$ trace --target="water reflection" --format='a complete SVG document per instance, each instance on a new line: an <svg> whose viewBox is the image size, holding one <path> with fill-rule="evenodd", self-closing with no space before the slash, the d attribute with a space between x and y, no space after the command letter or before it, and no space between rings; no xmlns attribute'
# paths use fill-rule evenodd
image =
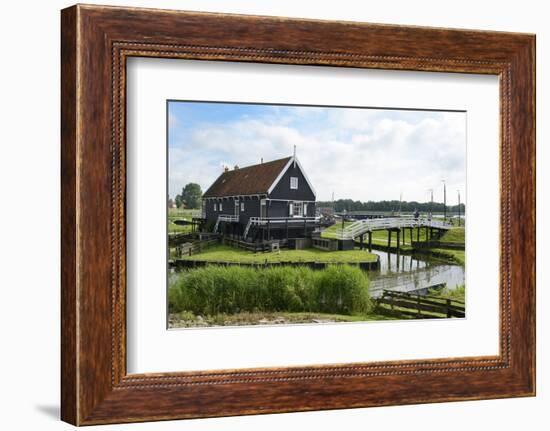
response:
<svg viewBox="0 0 550 431"><path fill-rule="evenodd" d="M383 251L374 250L372 251L380 257L380 271L369 271L370 283L370 292L373 297L379 297L384 289L418 293L423 294L427 293L427 288L438 284L445 283L447 288L453 289L465 283L465 272L463 267L459 265L454 265L415 256L394 253L390 253Z"/></svg>

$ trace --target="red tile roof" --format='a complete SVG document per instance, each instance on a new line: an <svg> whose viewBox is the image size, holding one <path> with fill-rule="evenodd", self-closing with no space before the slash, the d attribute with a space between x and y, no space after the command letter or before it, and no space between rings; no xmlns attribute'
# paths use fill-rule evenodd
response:
<svg viewBox="0 0 550 431"><path fill-rule="evenodd" d="M292 157L284 158L268 162L227 171L221 174L204 194L203 197L222 197L242 195L262 194L266 194L273 183Z"/></svg>

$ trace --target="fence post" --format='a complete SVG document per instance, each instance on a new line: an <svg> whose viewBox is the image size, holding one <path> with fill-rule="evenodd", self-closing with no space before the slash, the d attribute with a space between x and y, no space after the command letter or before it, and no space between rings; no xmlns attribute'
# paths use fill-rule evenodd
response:
<svg viewBox="0 0 550 431"><path fill-rule="evenodd" d="M452 317L451 312L451 300L449 299L446 300L447 310L447 316L448 318Z"/></svg>

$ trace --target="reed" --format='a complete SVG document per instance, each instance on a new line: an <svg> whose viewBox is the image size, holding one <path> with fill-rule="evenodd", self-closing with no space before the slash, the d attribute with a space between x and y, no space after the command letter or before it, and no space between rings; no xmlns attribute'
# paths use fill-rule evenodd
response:
<svg viewBox="0 0 550 431"><path fill-rule="evenodd" d="M228 266L211 266L187 270L171 276L169 292L169 313L188 311L202 315L213 315L221 313L235 314L241 312L316 312L342 314L363 314L371 310L372 304L369 294L369 281L367 275L358 268L346 265L332 265L323 270L315 270L305 267L279 267L259 268Z"/></svg>

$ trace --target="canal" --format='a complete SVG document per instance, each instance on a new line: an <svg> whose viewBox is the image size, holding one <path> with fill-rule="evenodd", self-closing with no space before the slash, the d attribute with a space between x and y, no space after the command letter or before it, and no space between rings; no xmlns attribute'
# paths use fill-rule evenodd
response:
<svg viewBox="0 0 550 431"><path fill-rule="evenodd" d="M380 270L369 271L371 297L380 297L384 289L413 293L426 294L428 287L444 283L449 290L465 284L465 269L460 265L445 262L425 256L399 254L385 251L373 250L372 252L378 255L380 259Z"/></svg>

